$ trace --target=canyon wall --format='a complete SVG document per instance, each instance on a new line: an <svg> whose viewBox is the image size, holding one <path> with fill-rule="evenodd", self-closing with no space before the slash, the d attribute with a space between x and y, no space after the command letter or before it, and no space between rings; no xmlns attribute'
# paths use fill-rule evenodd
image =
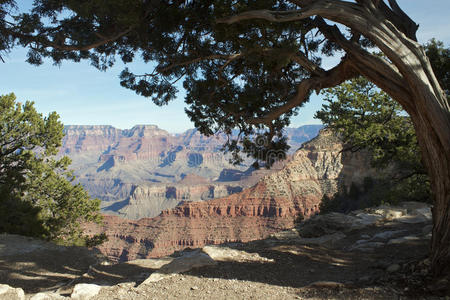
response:
<svg viewBox="0 0 450 300"><path fill-rule="evenodd" d="M173 208L181 201L197 201L228 196L254 184L263 176L272 171L255 171L250 168L251 161L237 167L228 162L228 157L219 150L226 140L226 136L222 134L209 137L203 136L194 128L180 134L172 134L154 125L137 125L130 129L123 130L108 126L66 126L60 155L68 155L73 161L72 167L79 182L86 188L91 196L102 200L102 208L105 213L118 215L132 219L157 216L164 209ZM297 143L302 140L314 137L321 126L310 126L291 130L289 136ZM169 190L177 190L175 197Z"/></svg>
<svg viewBox="0 0 450 300"><path fill-rule="evenodd" d="M348 181L354 181L372 172L365 157L360 155L342 154L343 145L335 135L328 131L323 131L318 137L307 143L292 156L282 169L265 176L255 185L240 192L223 198L199 202L184 202L172 209L165 210L156 218L145 218L135 221L106 215L103 227L89 227L88 233L106 232L110 240L99 247L101 251L112 259L121 260L162 256L187 247L200 247L206 244L217 244L225 242L243 242L264 238L275 232L292 227L296 218L300 215L306 218L318 212L320 201L325 194L331 195L337 192L339 186Z"/></svg>

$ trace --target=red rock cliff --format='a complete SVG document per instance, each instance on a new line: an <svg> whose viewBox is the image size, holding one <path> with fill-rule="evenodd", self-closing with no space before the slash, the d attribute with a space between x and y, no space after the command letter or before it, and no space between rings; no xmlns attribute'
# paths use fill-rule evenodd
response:
<svg viewBox="0 0 450 300"><path fill-rule="evenodd" d="M133 221L106 215L103 228L110 239L99 248L102 252L112 258L120 260L162 256L187 247L200 247L206 244L217 244L225 242L240 241L244 242L264 238L275 232L292 227L298 215L309 216L318 212L318 207L323 195L335 193L344 168L343 159L349 161L350 168L360 168L365 162L360 158L342 157L342 145L338 139L329 132L326 131L297 151L281 170L264 177L255 185L238 193L223 198L200 202L185 202L173 209L163 211L159 216ZM91 232L100 232L100 228L91 228ZM347 169L345 173L350 176L355 173Z"/></svg>

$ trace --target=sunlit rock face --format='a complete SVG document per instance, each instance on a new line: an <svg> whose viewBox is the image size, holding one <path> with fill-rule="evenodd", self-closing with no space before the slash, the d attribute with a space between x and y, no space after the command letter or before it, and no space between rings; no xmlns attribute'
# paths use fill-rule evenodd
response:
<svg viewBox="0 0 450 300"><path fill-rule="evenodd" d="M221 134L211 137L207 137L192 129L180 134L172 134L154 125L137 125L130 129L123 130L108 126L66 126L60 155L69 155L73 161L71 168L74 169L77 180L87 189L91 196L101 199L103 211L108 214L115 214L131 219L158 216L162 210L173 208L182 201L199 201L228 196L253 185L262 177L274 171L250 169L250 161L240 166L235 166L229 163L229 158L220 150L227 137ZM315 126L304 129L291 129L290 136L297 141L316 136L320 126ZM177 191L174 197L170 193L160 192L171 188ZM299 135L296 139L296 131Z"/></svg>
<svg viewBox="0 0 450 300"><path fill-rule="evenodd" d="M244 242L267 237L274 232L293 227L295 219L300 215L306 218L317 213L321 200L325 194L330 195L335 194L341 184L355 180L355 176L362 176L364 172L372 172L366 159L360 155L342 154L343 145L335 135L328 131L323 131L320 135L302 147L285 163L284 167L261 178L255 185L240 192L222 198L198 202L184 201L174 208L165 210L156 218L145 218L133 221L111 216L105 218L105 225L101 228L89 228L91 233L105 230L110 240L101 246L100 250L110 257L119 260L162 256L187 247L200 247L206 244L219 244L224 242L239 241ZM177 190L174 194L179 195L183 194Z"/></svg>

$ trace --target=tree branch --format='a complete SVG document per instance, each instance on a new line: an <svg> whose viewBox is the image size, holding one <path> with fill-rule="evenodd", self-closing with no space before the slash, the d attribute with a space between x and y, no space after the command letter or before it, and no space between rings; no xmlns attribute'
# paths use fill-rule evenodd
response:
<svg viewBox="0 0 450 300"><path fill-rule="evenodd" d="M396 0L388 0L393 12L394 12L396 16L400 19L403 26L405 30L405 34L410 38L416 41L417 41L416 33L419 27L419 25L414 22L399 6Z"/></svg>
<svg viewBox="0 0 450 300"><path fill-rule="evenodd" d="M333 41L342 47L352 59L354 68L362 75L368 78L372 81L379 87L386 91L390 96L400 102L401 105L407 110L412 108L410 93L404 86L404 78L395 65L391 64L387 60L372 54L359 46L358 43L347 40L336 26L329 25L320 17L316 17L315 21L319 29L326 38Z"/></svg>
<svg viewBox="0 0 450 300"><path fill-rule="evenodd" d="M246 20L261 19L273 22L288 22L301 20L318 15L331 20L341 20L346 18L351 19L359 16L363 18L361 6L353 3L337 0L319 0L315 1L295 1L299 6L303 6L303 9L283 11L261 10L255 10L224 18L219 19L215 22L219 23L232 24Z"/></svg>
<svg viewBox="0 0 450 300"><path fill-rule="evenodd" d="M330 70L326 71L323 76L319 77L315 76L304 80L298 84L296 95L285 104L269 112L264 117L247 120L249 124L263 124L270 126L272 121L276 119L282 115L299 106L308 100L308 97L313 89L317 92L324 88L332 87L341 83L358 75L353 68L349 60L343 57L340 64Z"/></svg>
<svg viewBox="0 0 450 300"><path fill-rule="evenodd" d="M101 39L91 44L82 46L59 44L52 42L48 41L43 43L44 46L49 46L59 50L70 51L86 51L114 41L131 32L132 28L131 27L111 37L104 37ZM99 36L101 35L97 34L95 35Z"/></svg>
<svg viewBox="0 0 450 300"><path fill-rule="evenodd" d="M55 49L66 51L86 51L114 41L131 32L132 28L131 27L111 37L105 37L93 43L86 45L72 45L56 43L47 39L43 40L41 35L29 35L20 33L10 29L7 30L11 35L19 39L25 39L23 40L33 41L46 47L51 47ZM97 33L93 33L97 36L101 36Z"/></svg>
<svg viewBox="0 0 450 300"><path fill-rule="evenodd" d="M238 53L234 54L228 55L215 54L203 57L199 57L189 60L181 62L169 64L171 65L164 67L157 67L156 70L159 73L163 74L167 72L176 67L189 65L195 63L206 60L213 60L218 59L227 60L227 63L243 55L241 54L243 53Z"/></svg>

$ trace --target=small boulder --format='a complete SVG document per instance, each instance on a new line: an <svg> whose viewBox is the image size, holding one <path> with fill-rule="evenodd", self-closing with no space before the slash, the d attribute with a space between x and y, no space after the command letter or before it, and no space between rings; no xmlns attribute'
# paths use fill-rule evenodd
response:
<svg viewBox="0 0 450 300"><path fill-rule="evenodd" d="M23 300L25 299L25 295L23 289L19 288L14 288L8 285L4 284L0 284L0 299L17 300Z"/></svg>
<svg viewBox="0 0 450 300"><path fill-rule="evenodd" d="M65 299L64 297L56 293L50 292L42 292L32 295L29 300L54 300Z"/></svg>
<svg viewBox="0 0 450 300"><path fill-rule="evenodd" d="M374 213L382 216L387 220L393 220L401 217L407 214L407 210L406 208L394 207L383 205L380 206L374 209Z"/></svg>
<svg viewBox="0 0 450 300"><path fill-rule="evenodd" d="M87 300L95 296L100 292L101 288L101 286L95 284L91 284L81 283L80 284L76 284L73 289L71 296L72 299Z"/></svg>
<svg viewBox="0 0 450 300"><path fill-rule="evenodd" d="M217 264L209 255L198 250L195 251L187 252L182 255L182 256L175 259L169 263L163 266L157 271L151 274L141 285L142 286L153 282L157 282L165 278L170 277L176 274L188 271L194 268L205 266L213 265Z"/></svg>

